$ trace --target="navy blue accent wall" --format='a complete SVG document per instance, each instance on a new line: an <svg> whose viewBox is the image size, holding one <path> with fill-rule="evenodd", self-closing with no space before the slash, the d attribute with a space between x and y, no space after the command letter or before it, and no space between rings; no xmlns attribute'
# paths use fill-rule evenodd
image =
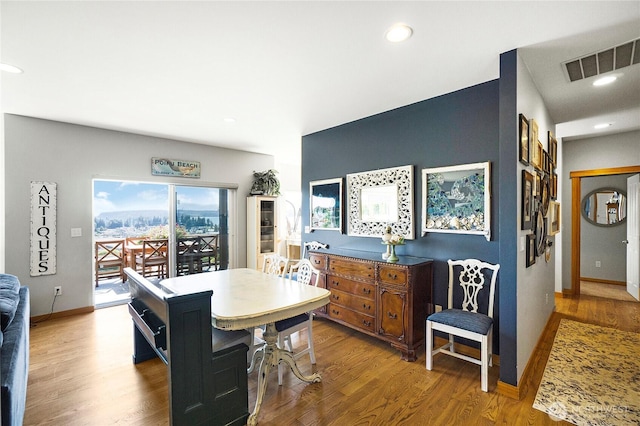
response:
<svg viewBox="0 0 640 426"><path fill-rule="evenodd" d="M499 173L501 184L500 190L501 200L499 206L500 224L500 251L499 256L501 267L500 272L499 302L500 316L499 342L500 364L500 381L517 386L517 288L518 224L517 220L518 184L517 174L518 154L517 69L517 51L513 50L500 55L500 118L499 122L500 132L500 162Z"/></svg>
<svg viewBox="0 0 640 426"><path fill-rule="evenodd" d="M446 263L447 259L477 258L492 263L499 263L502 226L500 203L504 181L500 177L502 169L499 139L499 108L500 84L495 80L305 136L302 140L302 198L303 226L309 226L309 182L315 180L344 177L348 174L406 165L414 165L414 214L416 239L397 249L398 253L434 259L435 303L446 307L448 270ZM422 169L480 162L491 161L491 227L492 235L490 242L483 236L430 233L421 237ZM346 216L344 234L334 231L317 230L312 233L302 233L303 241L317 240L329 244L331 248L353 248L383 253L384 248L379 238L346 236ZM499 296L496 296L496 325L493 351L498 354L500 330ZM515 187L515 173L509 177ZM498 287L503 279L500 270ZM517 226L513 224L512 239Z"/></svg>

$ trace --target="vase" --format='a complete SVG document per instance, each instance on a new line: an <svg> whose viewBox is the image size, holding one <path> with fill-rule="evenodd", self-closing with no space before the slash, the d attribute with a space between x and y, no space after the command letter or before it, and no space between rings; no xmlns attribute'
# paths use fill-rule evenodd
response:
<svg viewBox="0 0 640 426"><path fill-rule="evenodd" d="M387 262L392 263L398 262L399 259L397 255L396 254L395 249L396 245L392 244L390 244L387 246L391 248L391 251L389 257L387 258Z"/></svg>
<svg viewBox="0 0 640 426"><path fill-rule="evenodd" d="M382 253L382 258L383 260L387 260L391 254L390 244L386 244L386 252Z"/></svg>

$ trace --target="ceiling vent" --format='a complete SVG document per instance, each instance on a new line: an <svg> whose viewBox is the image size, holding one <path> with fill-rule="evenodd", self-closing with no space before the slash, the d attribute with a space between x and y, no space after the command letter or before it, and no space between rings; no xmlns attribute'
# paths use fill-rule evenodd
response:
<svg viewBox="0 0 640 426"><path fill-rule="evenodd" d="M568 79L572 82L587 78L640 63L640 39L636 39L614 47L610 48L575 59L563 63L563 68L567 75Z"/></svg>

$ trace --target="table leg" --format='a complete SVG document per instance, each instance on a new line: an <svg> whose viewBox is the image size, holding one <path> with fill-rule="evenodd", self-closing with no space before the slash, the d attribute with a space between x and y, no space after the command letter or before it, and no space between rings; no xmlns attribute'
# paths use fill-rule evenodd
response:
<svg viewBox="0 0 640 426"><path fill-rule="evenodd" d="M321 382L321 377L318 372L308 376L303 375L300 371L291 352L277 347L277 331L275 327L275 323L267 323L263 337L266 343L263 348L255 352L263 352L263 357L259 367L256 403L253 411L247 421L247 426L253 426L257 424L257 419L267 386L269 373L272 367L276 367L280 362L284 362L288 364L293 372L299 379L308 383ZM254 353L254 360L252 360L252 366L256 356Z"/></svg>

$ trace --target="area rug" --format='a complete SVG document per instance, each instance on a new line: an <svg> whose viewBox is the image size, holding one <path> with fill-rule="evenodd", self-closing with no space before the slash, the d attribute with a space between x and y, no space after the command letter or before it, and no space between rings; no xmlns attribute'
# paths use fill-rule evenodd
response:
<svg viewBox="0 0 640 426"><path fill-rule="evenodd" d="M554 420L563 420L578 425L640 425L640 334L562 319L560 323L534 403L533 407L548 414Z"/></svg>

